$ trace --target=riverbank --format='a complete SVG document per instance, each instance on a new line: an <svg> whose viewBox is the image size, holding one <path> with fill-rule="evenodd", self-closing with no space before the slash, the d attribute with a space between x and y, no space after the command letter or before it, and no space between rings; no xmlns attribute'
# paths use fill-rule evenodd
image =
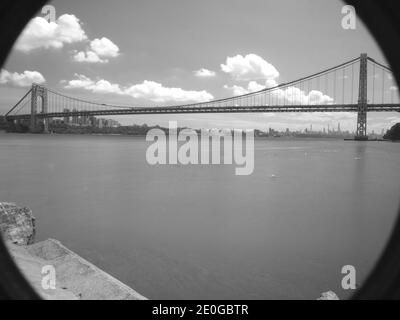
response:
<svg viewBox="0 0 400 320"><path fill-rule="evenodd" d="M62 245L59 241L53 239L50 239L30 245L24 246L19 246L14 244L9 241L7 244L9 251L19 268L39 295L44 299L53 300L143 300L147 299L118 280L97 267ZM56 277L55 288L50 288L42 285L42 280L49 272L46 266L50 266L54 268Z"/></svg>
<svg viewBox="0 0 400 320"><path fill-rule="evenodd" d="M134 290L67 248L58 241L53 239L38 242L34 240L36 229L35 218L29 208L17 206L13 203L0 203L0 230L5 240L10 253L17 265L29 282L43 299L58 300L143 300L147 299ZM54 286L47 286L42 283L50 269L54 270L55 280Z"/></svg>

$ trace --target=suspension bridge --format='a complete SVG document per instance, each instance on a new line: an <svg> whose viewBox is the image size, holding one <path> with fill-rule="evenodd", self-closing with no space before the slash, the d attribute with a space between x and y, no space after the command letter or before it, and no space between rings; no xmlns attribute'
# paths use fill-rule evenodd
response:
<svg viewBox="0 0 400 320"><path fill-rule="evenodd" d="M268 87L259 91L217 100L196 103L165 106L122 106L89 101L69 96L38 84L33 84L31 88L5 115L6 121L13 123L28 120L31 132L37 132L41 127L44 132L48 131L49 119L63 118L67 123L71 118L112 115L166 114L209 113L277 113L283 112L292 113L317 112L353 112L357 114L356 140L367 140L367 112L400 112L400 104L396 82L390 68L376 61L365 54L341 64L303 78L272 87Z"/></svg>

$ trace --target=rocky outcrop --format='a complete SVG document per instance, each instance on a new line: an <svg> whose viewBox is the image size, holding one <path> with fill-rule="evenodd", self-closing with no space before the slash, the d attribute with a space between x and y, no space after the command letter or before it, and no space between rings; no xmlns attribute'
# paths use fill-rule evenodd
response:
<svg viewBox="0 0 400 320"><path fill-rule="evenodd" d="M18 245L28 245L34 243L35 233L35 219L30 209L26 207L22 207L18 206L14 203L0 202L0 231L6 241L7 240Z"/></svg>
<svg viewBox="0 0 400 320"><path fill-rule="evenodd" d="M385 134L383 138L389 140L396 141L400 141L400 123L397 123Z"/></svg>
<svg viewBox="0 0 400 320"><path fill-rule="evenodd" d="M316 300L340 300L338 296L332 291L330 291L322 293L321 297Z"/></svg>
<svg viewBox="0 0 400 320"><path fill-rule="evenodd" d="M13 203L0 202L0 232L7 244L9 251L15 262L24 275L40 296L45 299L69 300L74 299L95 299L142 300L146 298L105 272L62 245L59 241L51 239L35 243L35 219L30 209L26 207L21 207ZM42 284L43 276L43 267L53 267L55 274L55 288L45 289Z"/></svg>

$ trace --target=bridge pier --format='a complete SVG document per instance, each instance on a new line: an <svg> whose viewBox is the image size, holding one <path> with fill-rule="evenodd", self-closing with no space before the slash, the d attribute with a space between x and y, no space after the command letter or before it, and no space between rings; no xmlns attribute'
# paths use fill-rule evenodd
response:
<svg viewBox="0 0 400 320"><path fill-rule="evenodd" d="M355 140L362 141L368 141L367 130L367 111L368 107L367 92L367 80L368 70L367 72L368 59L367 54L361 54L360 61L360 65L359 88L358 110L357 121L357 130Z"/></svg>

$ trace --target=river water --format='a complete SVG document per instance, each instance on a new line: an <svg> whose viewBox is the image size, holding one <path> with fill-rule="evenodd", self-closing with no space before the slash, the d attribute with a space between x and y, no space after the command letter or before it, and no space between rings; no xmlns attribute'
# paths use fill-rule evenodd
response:
<svg viewBox="0 0 400 320"><path fill-rule="evenodd" d="M316 299L322 292L333 290L342 298L348 298L352 292L341 289L341 267L352 264L357 270L357 282L361 284L379 256L392 229L399 203L400 185L400 144L381 142L347 142L340 140L292 140L276 139L255 141L255 172L249 176L235 176L234 165L181 165L149 166L144 155L150 143L139 137L115 136L0 134L0 201L16 202L30 207L37 219L37 240L56 238L71 249L151 299Z"/></svg>

